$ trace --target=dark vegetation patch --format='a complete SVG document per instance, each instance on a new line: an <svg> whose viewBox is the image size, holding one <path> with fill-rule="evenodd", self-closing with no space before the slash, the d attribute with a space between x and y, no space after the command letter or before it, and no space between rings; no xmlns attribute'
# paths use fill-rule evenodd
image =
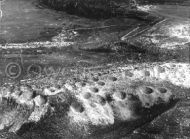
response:
<svg viewBox="0 0 190 139"><path fill-rule="evenodd" d="M123 9L131 9L135 8L135 1L133 0L93 0L40 0L41 3L48 6L53 9L61 11L65 11L70 14L73 14L83 16L90 18L107 18L112 17L118 15L122 15L125 10Z"/></svg>

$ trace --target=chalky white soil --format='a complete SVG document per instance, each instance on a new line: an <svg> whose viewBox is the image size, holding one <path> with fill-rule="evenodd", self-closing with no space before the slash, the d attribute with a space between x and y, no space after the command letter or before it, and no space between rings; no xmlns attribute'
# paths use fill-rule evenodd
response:
<svg viewBox="0 0 190 139"><path fill-rule="evenodd" d="M177 18L169 18L162 21L151 27L150 28L140 32L139 36L138 33L140 30L140 28L138 28L122 38L122 40L126 41L126 40L131 44L136 45L134 46L140 45L141 47L148 48L156 49L160 48L164 50L175 50L189 48L190 38L190 20L182 18L183 19Z"/></svg>
<svg viewBox="0 0 190 139"><path fill-rule="evenodd" d="M11 112L5 110L5 115L1 121L1 129L14 123L15 125L9 131L17 131L23 123L33 121L38 122L48 110L49 106L45 96L49 96L49 97L61 94L66 96L68 95L73 96L77 99L71 103L70 108L67 114L70 120L71 125L83 126L87 130L89 124L94 125L100 125L105 126L114 124L115 120L124 121L138 120L142 116L137 114L134 112L134 106L139 100L139 104L143 108L150 108L156 104L165 103L169 103L170 99L177 93L171 88L166 86L165 83L169 82L174 86L178 86L186 88L190 87L188 83L190 74L189 71L189 65L181 63L155 63L150 65L146 64L131 65L114 68L116 67L100 70L91 71L91 69L86 73L84 75L82 70L80 74L74 73L65 83L60 81L64 79L54 80L48 80L53 84L48 87L44 86L39 89L37 89L41 83L49 79L38 79L34 85L27 83L29 85L22 85L18 88L12 87L1 87L1 102L4 106L6 103L6 99L11 100L6 104L10 105L14 102L21 107L23 106L30 110L28 116L24 117L20 116L23 121L19 121L19 126L13 117L11 119ZM18 106L14 110L19 111Z"/></svg>
<svg viewBox="0 0 190 139"><path fill-rule="evenodd" d="M126 68L121 67L121 69L126 69L130 70L130 74L135 75L130 78L133 80L143 80L153 82L169 82L177 86L183 87L186 88L190 88L190 83L189 85L190 79L190 67L189 63L185 63L165 62L167 63L162 63L140 64L139 63L140 67L136 66L130 66ZM151 67L149 66L152 65Z"/></svg>
<svg viewBox="0 0 190 139"><path fill-rule="evenodd" d="M131 105L130 94L137 95L140 99L143 106L149 108L157 103L159 103L159 99L166 103L168 102L172 95L177 95L177 92L168 88L167 85L169 83L180 87L189 89L190 87L189 83L190 71L190 65L183 63L155 63L150 65L146 64L133 65L124 67L119 67L117 71L107 75L98 76L98 72L94 78L93 76L90 82L78 83L72 86L66 83L66 88L75 93L78 99L83 105L85 110L82 114L75 110L77 106L72 106L68 115L72 118L71 122L80 124L84 124L91 123L95 125L105 125L114 124L114 119L119 119L123 121L133 120L139 117L131 110ZM111 95L114 100L112 104L105 102L107 95ZM144 82L140 85L139 82Z"/></svg>

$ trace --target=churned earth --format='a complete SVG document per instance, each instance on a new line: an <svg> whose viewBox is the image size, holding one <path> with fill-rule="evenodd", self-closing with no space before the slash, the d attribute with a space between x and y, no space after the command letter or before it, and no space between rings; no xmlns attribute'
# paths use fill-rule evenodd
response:
<svg viewBox="0 0 190 139"><path fill-rule="evenodd" d="M36 0L6 0L1 3L3 15L1 19L0 30L1 55L0 60L0 85L0 138L11 139L49 139L90 138L94 139L99 138L145 139L186 138L190 137L189 129L190 119L189 89L190 87L189 42L190 35L189 16L189 2L185 0L179 2L179 0L145 2L141 0L137 0L135 10L130 6L126 6L121 10L122 14L109 17L105 16L101 18L87 18L84 14L71 15L63 11L57 11L52 9ZM80 11L80 5L76 9ZM127 12L122 11L126 8Z"/></svg>

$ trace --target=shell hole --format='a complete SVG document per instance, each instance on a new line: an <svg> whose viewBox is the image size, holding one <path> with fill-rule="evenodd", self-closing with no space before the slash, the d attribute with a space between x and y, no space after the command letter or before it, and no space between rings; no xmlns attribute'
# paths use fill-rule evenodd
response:
<svg viewBox="0 0 190 139"><path fill-rule="evenodd" d="M145 95L146 94L150 94L154 92L154 90L153 89L149 87L145 87L144 90Z"/></svg>
<svg viewBox="0 0 190 139"><path fill-rule="evenodd" d="M97 85L104 86L105 84L105 83L101 81L97 83L99 84Z"/></svg>
<svg viewBox="0 0 190 139"><path fill-rule="evenodd" d="M100 80L96 77L93 77L92 80L96 82Z"/></svg>
<svg viewBox="0 0 190 139"><path fill-rule="evenodd" d="M163 93L167 93L167 89L165 88L159 88L159 90L158 88L159 92L165 94Z"/></svg>
<svg viewBox="0 0 190 139"><path fill-rule="evenodd" d="M109 102L113 101L113 98L111 94L106 94L105 98L106 97L105 99Z"/></svg>
<svg viewBox="0 0 190 139"><path fill-rule="evenodd" d="M125 99L126 97L126 93L122 91L120 93L121 97L120 95L121 99Z"/></svg>
<svg viewBox="0 0 190 139"><path fill-rule="evenodd" d="M117 78L115 77L109 77L109 80L113 81L117 81Z"/></svg>
<svg viewBox="0 0 190 139"><path fill-rule="evenodd" d="M91 96L91 93L88 92L84 94L84 98L87 99L91 98L92 94Z"/></svg>
<svg viewBox="0 0 190 139"><path fill-rule="evenodd" d="M138 96L137 96L133 94L127 94L127 98L131 101L139 101L139 100Z"/></svg>
<svg viewBox="0 0 190 139"><path fill-rule="evenodd" d="M85 82L81 82L80 84L82 87L86 86L86 83Z"/></svg>
<svg viewBox="0 0 190 139"><path fill-rule="evenodd" d="M93 88L90 89L90 90L95 93L98 93L99 91L99 89L95 87Z"/></svg>
<svg viewBox="0 0 190 139"><path fill-rule="evenodd" d="M101 76L103 74L99 73L98 72L98 76Z"/></svg>
<svg viewBox="0 0 190 139"><path fill-rule="evenodd" d="M146 71L144 72L145 76L150 76L150 72L148 71Z"/></svg>
<svg viewBox="0 0 190 139"><path fill-rule="evenodd" d="M106 103L106 99L101 96L98 95L98 101L100 104L104 106Z"/></svg>
<svg viewBox="0 0 190 139"><path fill-rule="evenodd" d="M74 110L75 108L75 111L82 113L84 110L84 108L81 103L77 102L72 102L71 106Z"/></svg>

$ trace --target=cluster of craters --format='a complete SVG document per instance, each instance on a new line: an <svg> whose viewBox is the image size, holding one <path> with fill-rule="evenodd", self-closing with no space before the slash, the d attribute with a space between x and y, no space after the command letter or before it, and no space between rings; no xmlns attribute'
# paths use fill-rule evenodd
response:
<svg viewBox="0 0 190 139"><path fill-rule="evenodd" d="M89 123L93 125L111 125L115 123L115 121L128 121L137 119L141 116L136 113L136 110L140 108L143 109L143 108L148 109L155 105L158 105L162 103L169 103L172 96L172 93L170 89L164 86L159 85L143 84L139 82L132 82L127 76L123 77L123 73L118 71L110 70L108 75L101 72L95 73L83 80L77 81L73 83L68 83L64 86L76 96L77 100L72 103L70 107L70 110L68 114L71 119L71 122L77 123L81 125L85 125Z"/></svg>
<svg viewBox="0 0 190 139"><path fill-rule="evenodd" d="M82 73L78 73L65 81L62 82L56 81L55 85L52 84L48 87L47 83L38 90L37 85L32 86L26 85L18 85L18 87L1 87L1 108L3 112L0 116L0 125L1 129L15 124L14 128L11 128L11 131L16 132L22 125L22 124L30 121L37 122L47 113L49 106L49 96L60 96L57 94L67 95L72 98L70 102L64 98L62 101L67 101L69 109L65 113L70 120L70 125L75 124L80 127L85 127L86 130L89 124L96 126L100 126L113 125L118 121L122 122L140 119L141 115L137 110L150 109L156 105L163 104L168 104L173 96L174 92L170 87L167 87L159 80L168 81L163 79L164 75L159 77L154 73L160 72L160 74L170 73L169 69L164 64L159 66L149 66L149 68L142 68L142 67L130 69L130 67L120 68L112 68L92 71L84 74ZM15 117L15 116L20 117L19 123ZM20 115L25 112L28 114ZM172 76L167 76L168 78L164 77L167 79ZM54 81L45 79L48 81ZM15 107L17 105L20 107Z"/></svg>
<svg viewBox="0 0 190 139"><path fill-rule="evenodd" d="M148 64L141 64L134 66L129 66L118 68L123 72L123 76L125 76L131 79L132 80L141 80L151 82L153 83L168 82L172 83L173 85L180 86L185 88L189 88L190 86L189 87L190 71L189 73L190 65L187 63L178 63L174 62L158 63L154 62L156 63Z"/></svg>
<svg viewBox="0 0 190 139"><path fill-rule="evenodd" d="M1 90L1 97L4 98L10 98L14 99L17 103L22 104L31 105L40 106L46 103L46 99L45 96L40 95L40 93L37 93L39 92L33 90L29 85L25 85L17 86L11 85L13 86L6 87L2 87Z"/></svg>
<svg viewBox="0 0 190 139"><path fill-rule="evenodd" d="M141 102L142 102L143 106L148 108L156 104L168 102L171 96L172 96L172 91L165 87L161 87L145 86L144 85L137 88L137 93L140 98Z"/></svg>
<svg viewBox="0 0 190 139"><path fill-rule="evenodd" d="M29 86L25 85L19 85L21 86L17 86L1 87L0 94L0 108L1 112L0 117L0 130L10 129L8 130L11 132L17 132L24 123L31 122L38 122L41 118L47 112L48 108L48 106L47 97L41 94L34 90Z"/></svg>

